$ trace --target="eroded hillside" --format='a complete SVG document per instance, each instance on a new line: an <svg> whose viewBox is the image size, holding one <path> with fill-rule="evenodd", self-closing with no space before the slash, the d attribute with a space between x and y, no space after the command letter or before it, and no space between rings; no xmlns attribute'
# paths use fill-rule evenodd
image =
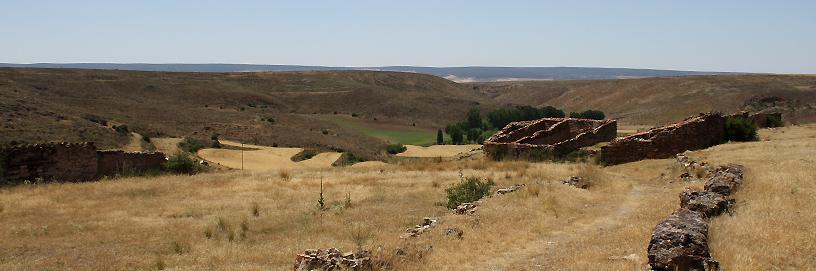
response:
<svg viewBox="0 0 816 271"><path fill-rule="evenodd" d="M620 123L647 125L665 124L680 120L687 116L701 112L720 111L727 113L743 110L761 110L772 108L785 112L785 119L801 122L811 122L816 120L816 76L775 75L721 75L614 80L554 81L535 81L468 84L470 88L492 98L499 104L550 105L569 111L581 111L589 109L603 110L610 117L618 119Z"/></svg>

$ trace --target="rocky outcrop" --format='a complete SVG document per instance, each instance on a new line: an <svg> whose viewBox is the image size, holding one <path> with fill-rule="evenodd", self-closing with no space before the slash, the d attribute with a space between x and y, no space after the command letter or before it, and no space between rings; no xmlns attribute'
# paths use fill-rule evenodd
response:
<svg viewBox="0 0 816 271"><path fill-rule="evenodd" d="M565 184L578 188L584 189L588 189L590 185L590 183L588 179L582 177L576 176L571 176L571 177L564 181L562 182Z"/></svg>
<svg viewBox="0 0 816 271"><path fill-rule="evenodd" d="M607 165L612 165L648 159L657 159L668 158L685 151L701 149L716 145L726 141L725 132L725 118L719 113L707 113L692 117L677 123L624 137L617 138L608 145L601 148L600 160Z"/></svg>
<svg viewBox="0 0 816 271"><path fill-rule="evenodd" d="M719 264L711 257L708 246L708 234L709 228L708 219L729 210L735 201L728 198L739 186L742 182L743 174L743 167L736 165L727 165L718 167L712 170L703 191L688 189L680 194L680 208L656 226L650 240L647 250L650 270L659 271L688 270L719 270Z"/></svg>
<svg viewBox="0 0 816 271"><path fill-rule="evenodd" d="M304 271L319 270L323 271L338 270L371 270L371 254L367 251L360 251L352 253L341 253L337 248L329 248L325 249L311 249L307 250L302 254L295 256L294 271Z"/></svg>
<svg viewBox="0 0 816 271"><path fill-rule="evenodd" d="M538 120L515 122L509 124L485 141L482 148L488 158L495 160L512 159L541 159L565 155L582 147L589 146L615 138L617 131L617 122L613 120L598 120L567 118L544 118Z"/></svg>

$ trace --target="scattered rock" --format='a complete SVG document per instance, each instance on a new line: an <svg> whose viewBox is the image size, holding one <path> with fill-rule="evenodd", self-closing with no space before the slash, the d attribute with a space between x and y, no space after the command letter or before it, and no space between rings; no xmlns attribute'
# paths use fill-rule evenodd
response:
<svg viewBox="0 0 816 271"><path fill-rule="evenodd" d="M425 217L422 223L406 230L406 232L400 236L401 239L416 237L427 231L438 223L438 218Z"/></svg>
<svg viewBox="0 0 816 271"><path fill-rule="evenodd" d="M590 185L590 183L588 179L581 177L577 176L573 176L568 179L562 182L565 184L579 188L583 189L587 189Z"/></svg>
<svg viewBox="0 0 816 271"><path fill-rule="evenodd" d="M499 189L495 192L498 194L505 194L517 191L525 186L524 184L518 184L505 188Z"/></svg>
<svg viewBox="0 0 816 271"><path fill-rule="evenodd" d="M477 208L481 203L480 199L479 201L476 201L468 203L463 203L456 207L457 208L453 211L457 214L463 215L465 214L469 215L475 213Z"/></svg>
<svg viewBox="0 0 816 271"><path fill-rule="evenodd" d="M726 196L731 194L742 182L744 170L742 166L730 164L730 165L721 166L713 170L710 177L708 179L705 184L705 190L718 193Z"/></svg>
<svg viewBox="0 0 816 271"><path fill-rule="evenodd" d="M454 237L462 240L464 231L458 228L447 228L445 231L445 236Z"/></svg>
<svg viewBox="0 0 816 271"><path fill-rule="evenodd" d="M329 248L325 249L308 249L302 254L297 255L295 258L294 270L298 271L317 270L366 270L371 268L371 253L367 251L360 251L353 253L341 253L337 248Z"/></svg>
<svg viewBox="0 0 816 271"><path fill-rule="evenodd" d="M728 211L731 205L733 205L733 200L729 199L724 195L706 190L702 191L690 189L687 189L680 194L680 206L683 208L704 213L707 217L711 217L719 215L726 211Z"/></svg>
<svg viewBox="0 0 816 271"><path fill-rule="evenodd" d="M651 270L657 271L690 270L710 270L707 268L716 268L719 264L710 256L707 237L709 226L704 213L681 208L658 224L655 228L648 246L647 253Z"/></svg>

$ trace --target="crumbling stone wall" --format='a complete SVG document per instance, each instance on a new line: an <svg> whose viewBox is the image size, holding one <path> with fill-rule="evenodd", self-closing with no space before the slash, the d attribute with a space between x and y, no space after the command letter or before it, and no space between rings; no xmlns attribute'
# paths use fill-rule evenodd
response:
<svg viewBox="0 0 816 271"><path fill-rule="evenodd" d="M708 243L709 219L728 211L734 202L729 196L742 184L744 171L743 167L739 165L727 165L714 168L709 175L703 190L688 189L680 194L680 208L655 226L647 250L647 255L649 262L649 270L656 271L689 270L719 270L719 263L711 256Z"/></svg>
<svg viewBox="0 0 816 271"><path fill-rule="evenodd" d="M685 151L701 149L716 145L726 141L725 130L725 118L719 113L706 113L689 118L677 123L624 137L615 139L608 145L601 148L600 160L605 164L612 165L648 159L657 159L668 158Z"/></svg>
<svg viewBox="0 0 816 271"><path fill-rule="evenodd" d="M50 143L48 144L39 144L16 146L0 149L0 184L17 184L27 181L84 181L91 180L96 176L97 168L96 149L94 143Z"/></svg>
<svg viewBox="0 0 816 271"><path fill-rule="evenodd" d="M165 157L163 153L126 153L122 151L97 151L94 143L85 142L83 143L54 143L13 146L0 149L0 185L14 185L29 181L62 182L89 181L105 175L113 175L125 173L137 173L155 169L160 170Z"/></svg>
<svg viewBox="0 0 816 271"><path fill-rule="evenodd" d="M147 153L139 152L133 152L131 153L118 150L97 151L98 165L98 170L97 175L102 176L112 176L122 174L136 174L154 170L157 171L162 169L162 165L165 160L164 154L160 152Z"/></svg>
<svg viewBox="0 0 816 271"><path fill-rule="evenodd" d="M512 159L525 159L556 156L567 154L580 148L615 138L617 131L617 124L615 120L599 120L564 118L544 118L538 120L515 122L509 124L497 133L484 142L483 149L487 156L493 160Z"/></svg>

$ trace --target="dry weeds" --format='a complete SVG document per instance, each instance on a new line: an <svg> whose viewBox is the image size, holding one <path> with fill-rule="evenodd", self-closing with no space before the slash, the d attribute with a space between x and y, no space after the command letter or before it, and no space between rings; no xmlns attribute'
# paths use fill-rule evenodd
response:
<svg viewBox="0 0 816 271"><path fill-rule="evenodd" d="M308 248L336 246L345 251L365 246L396 270L642 270L645 263L645 250L654 225L678 206L677 194L685 187L701 184L678 182L676 162L671 159L645 161L604 168L588 164L469 161L451 162L430 159L385 166L214 173L191 176L167 176L110 180L91 183L34 185L0 189L0 270L154 270L161 267L173 270L290 270L294 255ZM689 154L696 159L718 164L733 162L747 165L746 183L737 193L736 215L716 217L712 223L712 252L727 270L804 270L816 265L813 227L816 188L813 184L816 126L761 131L764 141L724 145ZM519 192L488 198L474 216L454 216L438 203L444 202L444 188L459 180L459 170L464 174L493 178L500 187L522 182L528 186ZM397 236L426 216L441 216L441 224L421 237L406 241ZM594 180L588 191L559 183L573 174ZM325 180L326 211L317 210L320 178ZM462 239L444 237L446 227L457 227L465 231ZM405 258L394 256L396 247L406 251Z"/></svg>

